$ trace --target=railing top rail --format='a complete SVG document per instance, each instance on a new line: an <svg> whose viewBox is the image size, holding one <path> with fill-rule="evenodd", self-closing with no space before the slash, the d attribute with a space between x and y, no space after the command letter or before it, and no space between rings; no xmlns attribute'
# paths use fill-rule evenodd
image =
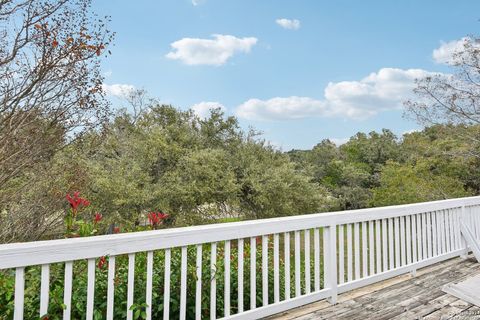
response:
<svg viewBox="0 0 480 320"><path fill-rule="evenodd" d="M343 224L382 219L447 209L458 208L471 205L480 205L480 196L444 200L412 204L313 214L236 222L167 229L163 230L138 232L82 238L52 240L0 245L0 269L92 258L109 255L115 255L156 250L175 247L250 237Z"/></svg>

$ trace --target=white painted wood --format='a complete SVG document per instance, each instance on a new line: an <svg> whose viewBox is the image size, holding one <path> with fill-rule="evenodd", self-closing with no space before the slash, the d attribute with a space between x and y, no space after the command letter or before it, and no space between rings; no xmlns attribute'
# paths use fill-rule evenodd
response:
<svg viewBox="0 0 480 320"><path fill-rule="evenodd" d="M399 219L400 221L400 249L401 265L405 265L406 263L406 248L405 229L405 222L404 217L400 217Z"/></svg>
<svg viewBox="0 0 480 320"><path fill-rule="evenodd" d="M460 249L462 245L461 241L460 228L460 224L459 219L461 212L457 207L455 210L454 208L454 224L456 243L455 250Z"/></svg>
<svg viewBox="0 0 480 320"><path fill-rule="evenodd" d="M352 238L352 230L353 226L352 224L348 224L346 225L347 229L347 282L349 282L353 280L353 260L352 253L353 249Z"/></svg>
<svg viewBox="0 0 480 320"><path fill-rule="evenodd" d="M196 282L195 305L195 316L197 320L200 320L202 317L202 313L201 315L202 309L202 268L203 248L201 244L196 246ZM239 254L240 254L240 247L239 249ZM239 277L240 275L240 269L239 271ZM243 257L243 252L242 253L242 259ZM242 246L242 251L243 251L243 247ZM239 255L239 259L240 259L240 255ZM243 269L242 272L243 274Z"/></svg>
<svg viewBox="0 0 480 320"><path fill-rule="evenodd" d="M368 233L369 240L368 243L369 263L369 275L371 275L375 273L375 254L374 233L374 221L369 221L368 224L369 228Z"/></svg>
<svg viewBox="0 0 480 320"><path fill-rule="evenodd" d="M450 251L454 250L455 246L454 239L455 241L454 233L453 218L453 214L452 209L448 209L448 222L449 228L448 226L449 241L447 247L449 251Z"/></svg>
<svg viewBox="0 0 480 320"><path fill-rule="evenodd" d="M212 320L216 319L216 278L217 268L216 264L217 252L217 243L215 243L217 242L211 243L210 266L211 273L210 288L210 319ZM253 266L255 266L255 261L253 261ZM255 257L255 250L253 250L254 254ZM255 238L251 238L254 240L255 242ZM255 285L254 287L253 291L254 289L255 291ZM255 244L253 247L255 248Z"/></svg>
<svg viewBox="0 0 480 320"><path fill-rule="evenodd" d="M50 271L50 264L46 264L41 266L41 280L40 301L40 317L44 316L44 315L48 314L49 297L49 293Z"/></svg>
<svg viewBox="0 0 480 320"><path fill-rule="evenodd" d="M422 259L426 259L428 258L427 245L427 231L426 218L426 214L424 213L421 214L422 220Z"/></svg>
<svg viewBox="0 0 480 320"><path fill-rule="evenodd" d="M457 284L448 284L443 287L442 290L447 293L459 298L464 301L474 305L480 308L480 275L476 275L478 276L471 277Z"/></svg>
<svg viewBox="0 0 480 320"><path fill-rule="evenodd" d="M336 225L331 226L323 229L324 235L324 251L325 259L324 263L325 273L325 280L324 278L325 287L331 289L331 295L329 299L332 304L335 304L337 300L337 267L336 250L337 246L336 239Z"/></svg>
<svg viewBox="0 0 480 320"><path fill-rule="evenodd" d="M355 264L354 268L355 272L355 279L359 279L361 274L361 265L360 254L361 250L360 245L360 230L359 223L355 223L354 226L354 248Z"/></svg>
<svg viewBox="0 0 480 320"><path fill-rule="evenodd" d="M428 258L431 258L432 256L432 237L431 232L432 229L431 224L431 215L430 213L426 213L426 219L427 237L427 254Z"/></svg>
<svg viewBox="0 0 480 320"><path fill-rule="evenodd" d="M446 253L446 242L445 235L446 235L445 228L444 213L443 209L440 213L439 217L440 219L440 240L441 254Z"/></svg>
<svg viewBox="0 0 480 320"><path fill-rule="evenodd" d="M382 219L381 223L382 227L381 234L382 232L382 262L383 266L382 271L384 271L388 270L388 245L387 238L388 232L387 223L387 219Z"/></svg>
<svg viewBox="0 0 480 320"><path fill-rule="evenodd" d="M446 252L450 252L451 251L450 240L450 235L449 210L445 210L444 220L445 226L445 248Z"/></svg>
<svg viewBox="0 0 480 320"><path fill-rule="evenodd" d="M432 248L433 256L439 255L438 250L437 231L437 222L436 218L437 216L436 212L432 212L431 214L432 226Z"/></svg>
<svg viewBox="0 0 480 320"><path fill-rule="evenodd" d="M284 263L285 283L285 298L286 300L290 299L291 295L290 282L290 233L286 232L288 233L284 233Z"/></svg>
<svg viewBox="0 0 480 320"><path fill-rule="evenodd" d="M362 276L367 278L368 274L368 264L367 237L368 237L367 224L366 222L362 222L361 226L362 232L362 240L361 244L362 250Z"/></svg>
<svg viewBox="0 0 480 320"><path fill-rule="evenodd" d="M397 217L395 218L394 219L394 237L395 241L394 245L395 259L395 266L396 268L400 267L401 263L400 262L400 237L399 218Z"/></svg>
<svg viewBox="0 0 480 320"><path fill-rule="evenodd" d="M461 232L468 245L472 251L478 263L479 261L480 263L480 244L476 239L472 229L470 226L462 222L461 223Z"/></svg>
<svg viewBox="0 0 480 320"><path fill-rule="evenodd" d="M314 288L315 292L320 290L320 242L319 229L315 227L314 232ZM340 230L344 226L341 226Z"/></svg>
<svg viewBox="0 0 480 320"><path fill-rule="evenodd" d="M373 273L380 273L382 270L382 255L381 228L381 221L379 220L375 220L375 243L374 248L375 246L376 262L376 272Z"/></svg>
<svg viewBox="0 0 480 320"><path fill-rule="evenodd" d="M187 285L187 246L186 248L185 246L181 248L181 278L180 283L181 281L180 292L180 320L185 320L186 318L186 307Z"/></svg>
<svg viewBox="0 0 480 320"><path fill-rule="evenodd" d="M230 241L225 241L224 254L224 316L227 317L230 315L230 267L231 249L231 245Z"/></svg>
<svg viewBox="0 0 480 320"><path fill-rule="evenodd" d="M326 298L330 296L331 292L329 289L324 289L320 291L312 293L308 295L303 295L297 298L297 297L279 302L278 304L271 304L265 307L255 309L244 312L244 313L232 315L229 319L242 320L262 319L270 315L276 314L284 311L292 309L318 301Z"/></svg>
<svg viewBox="0 0 480 320"><path fill-rule="evenodd" d="M305 288L306 292L304 293L309 294L311 291L311 280L310 259L310 230L308 229L304 231L304 250L305 268L304 272L305 280Z"/></svg>
<svg viewBox="0 0 480 320"><path fill-rule="evenodd" d="M147 320L151 320L152 307L153 281L153 253L154 252L151 251L147 252L147 260L146 281L146 311L146 318Z"/></svg>
<svg viewBox="0 0 480 320"><path fill-rule="evenodd" d="M417 217L416 215L412 215L411 217L412 227L411 225L412 231L412 262L414 263L418 261L417 248L418 241L417 232Z"/></svg>
<svg viewBox="0 0 480 320"><path fill-rule="evenodd" d="M164 286L164 308L163 319L169 319L170 295L170 286L171 264L171 249L169 248L165 250L165 265Z"/></svg>
<svg viewBox="0 0 480 320"><path fill-rule="evenodd" d="M295 296L298 297L301 295L301 286L300 282L301 276L301 269L300 255L301 251L300 244L300 234L299 230L294 232L295 256Z"/></svg>
<svg viewBox="0 0 480 320"><path fill-rule="evenodd" d="M338 245L339 255L338 261L339 275L339 283L344 283L345 281L345 265L344 267L345 260L344 245L345 247L344 240L344 230L345 226L344 225L340 225L338 231L338 239L339 247Z"/></svg>
<svg viewBox="0 0 480 320"><path fill-rule="evenodd" d="M135 265L135 254L129 254L128 257L128 272L127 293L127 320L132 320L133 318L133 310L130 310L130 309L134 302L134 287Z"/></svg>
<svg viewBox="0 0 480 320"><path fill-rule="evenodd" d="M285 217L209 225L148 231L78 238L42 241L30 243L23 243L5 244L0 246L0 269L13 268L22 266L37 265L76 260L95 258L100 256L125 254L149 251L228 240L241 237L252 237L260 235L307 229L349 223L354 223L378 219L397 217L458 207L465 205L480 205L480 197L471 197L405 205L316 214Z"/></svg>
<svg viewBox="0 0 480 320"><path fill-rule="evenodd" d="M268 235L266 235L262 237L262 300L263 306L269 305L268 304L268 244L269 240Z"/></svg>
<svg viewBox="0 0 480 320"><path fill-rule="evenodd" d="M256 307L256 238L252 237L251 239L250 237L250 309L255 309Z"/></svg>
<svg viewBox="0 0 480 320"><path fill-rule="evenodd" d="M395 263L394 254L394 233L393 218L389 218L388 221L388 239L389 265L389 269L393 269L395 266L394 261Z"/></svg>
<svg viewBox="0 0 480 320"><path fill-rule="evenodd" d="M15 285L14 308L14 320L23 320L24 310L25 278L25 271L23 267L20 267L15 269Z"/></svg>
<svg viewBox="0 0 480 320"><path fill-rule="evenodd" d="M108 268L107 289L107 312L106 314L107 320L113 320L114 305L115 273L116 257L114 256L109 256L108 259Z"/></svg>
<svg viewBox="0 0 480 320"><path fill-rule="evenodd" d="M274 287L274 303L278 303L280 300L280 281L279 268L280 270L279 263L279 234L274 234L273 239L273 255Z"/></svg>
<svg viewBox="0 0 480 320"><path fill-rule="evenodd" d="M237 270L238 278L238 312L240 313L244 311L244 239L242 239L244 238L238 239L238 268L237 266L238 272Z"/></svg>
<svg viewBox="0 0 480 320"><path fill-rule="evenodd" d="M410 216L406 216L406 247L407 253L406 251L407 257L407 264L413 263L412 262L412 248L411 225L411 218Z"/></svg>
<svg viewBox="0 0 480 320"><path fill-rule="evenodd" d="M89 259L87 265L88 282L87 283L87 295L86 316L86 320L93 320L94 302L95 277L95 268L96 266L95 259Z"/></svg>
<svg viewBox="0 0 480 320"><path fill-rule="evenodd" d="M71 305L72 290L73 268L73 262L68 260L65 264L64 286L64 296L63 303L65 307L63 311L63 319L66 320L70 320L71 316ZM110 320L112 319L107 319Z"/></svg>

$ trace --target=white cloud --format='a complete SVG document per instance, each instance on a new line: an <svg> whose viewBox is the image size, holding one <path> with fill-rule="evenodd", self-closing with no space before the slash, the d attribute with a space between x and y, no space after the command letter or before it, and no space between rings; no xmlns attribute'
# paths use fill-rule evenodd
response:
<svg viewBox="0 0 480 320"><path fill-rule="evenodd" d="M201 118L208 118L210 114L210 110L219 108L221 111L226 112L226 108L221 104L218 102L201 102L192 106L191 108L194 112L197 115Z"/></svg>
<svg viewBox="0 0 480 320"><path fill-rule="evenodd" d="M383 68L376 72L358 81L345 81L328 84L324 91L324 99L318 99L294 96L286 97L277 97L266 100L251 99L238 106L236 110L237 116L251 120L283 120L298 119L315 116L340 117L362 120L375 115L382 111L398 109L403 108L403 101L410 97L415 86L414 79L422 78L433 73L418 69L405 69Z"/></svg>
<svg viewBox="0 0 480 320"><path fill-rule="evenodd" d="M434 49L432 56L436 63L445 64L451 64L455 63L455 54L461 52L464 48L464 44L471 39L467 37L465 37L460 39L447 42L442 42L439 48Z"/></svg>
<svg viewBox="0 0 480 320"><path fill-rule="evenodd" d="M193 6L197 6L202 4L205 3L206 0L191 0L191 2Z"/></svg>
<svg viewBox="0 0 480 320"><path fill-rule="evenodd" d="M292 19L280 18L282 19L277 19L276 22L279 25L284 29L297 30L300 28L300 21L296 19Z"/></svg>
<svg viewBox="0 0 480 320"><path fill-rule="evenodd" d="M214 34L212 39L184 38L170 44L173 50L166 55L167 58L175 60L179 60L188 65L215 65L217 66L225 64L235 53L241 52L246 53L250 52L252 47L258 42L257 38L251 37L238 38L231 35L226 35Z"/></svg>
<svg viewBox="0 0 480 320"><path fill-rule="evenodd" d="M133 91L136 89L133 85L125 84L110 84L112 85L107 84L103 84L103 88L104 92L108 95L117 97L118 98L124 98Z"/></svg>

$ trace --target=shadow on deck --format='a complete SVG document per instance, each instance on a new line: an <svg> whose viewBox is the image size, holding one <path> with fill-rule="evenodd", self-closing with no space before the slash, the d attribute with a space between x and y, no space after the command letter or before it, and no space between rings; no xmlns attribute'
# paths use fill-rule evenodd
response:
<svg viewBox="0 0 480 320"><path fill-rule="evenodd" d="M338 304L332 305L325 301L316 302L269 318L279 320L296 319L300 320L319 319L359 319L366 320L374 319L378 320L385 319L480 319L480 308L469 304L443 292L442 288L445 284L458 282L474 275L480 274L480 264L470 255L468 259L455 258L418 270L415 278L408 274L400 276L339 295Z"/></svg>

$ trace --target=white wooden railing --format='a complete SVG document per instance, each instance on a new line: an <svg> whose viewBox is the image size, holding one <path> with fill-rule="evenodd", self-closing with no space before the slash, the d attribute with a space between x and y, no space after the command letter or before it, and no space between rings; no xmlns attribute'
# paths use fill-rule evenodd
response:
<svg viewBox="0 0 480 320"><path fill-rule="evenodd" d="M15 270L15 290L14 319L24 319L25 269L31 266L41 266L41 279L39 315L47 314L49 304L50 265L60 263L64 266L63 319L69 319L72 306L72 281L74 264L87 262L88 283L86 293L86 319L94 319L95 279L98 257L108 256L108 286L105 310L100 310L109 320L114 318L115 258L128 255L127 306L134 304L135 256L146 252L146 292L141 301L146 303L147 319L151 319L152 306L163 304L163 318L186 318L187 310L195 309L195 317L249 319L259 318L326 298L335 303L337 294L405 273L457 256L464 255L469 251L460 231L460 221L469 225L476 237L480 239L480 196L406 205L240 222L92 237L0 245L0 269ZM173 249L179 251L181 257L179 314L170 314L171 262ZM152 294L152 277L153 271L164 274L164 289L156 295ZM217 259L220 250L223 254L223 293L216 287ZM196 291L187 293L188 263L194 264L196 271ZM209 308L202 307L202 284L210 287ZM154 264L154 256L161 253L165 260L161 271ZM196 247L196 259L189 259L186 249L191 246ZM206 269L213 273L207 284L201 272ZM222 300L223 314L217 314L217 300ZM232 269L237 275L235 289L231 285ZM187 304L187 295L195 297L195 306ZM231 249L236 249L239 257L232 261ZM132 310L124 310L128 319L133 319ZM210 252L210 261L205 263L205 249ZM247 297L257 296L261 296L261 303ZM232 306L230 302L233 294L238 304ZM251 252L244 257L246 248ZM249 277L243 277L248 270ZM261 251L261 259L256 258ZM249 291L243 290L248 285Z"/></svg>

